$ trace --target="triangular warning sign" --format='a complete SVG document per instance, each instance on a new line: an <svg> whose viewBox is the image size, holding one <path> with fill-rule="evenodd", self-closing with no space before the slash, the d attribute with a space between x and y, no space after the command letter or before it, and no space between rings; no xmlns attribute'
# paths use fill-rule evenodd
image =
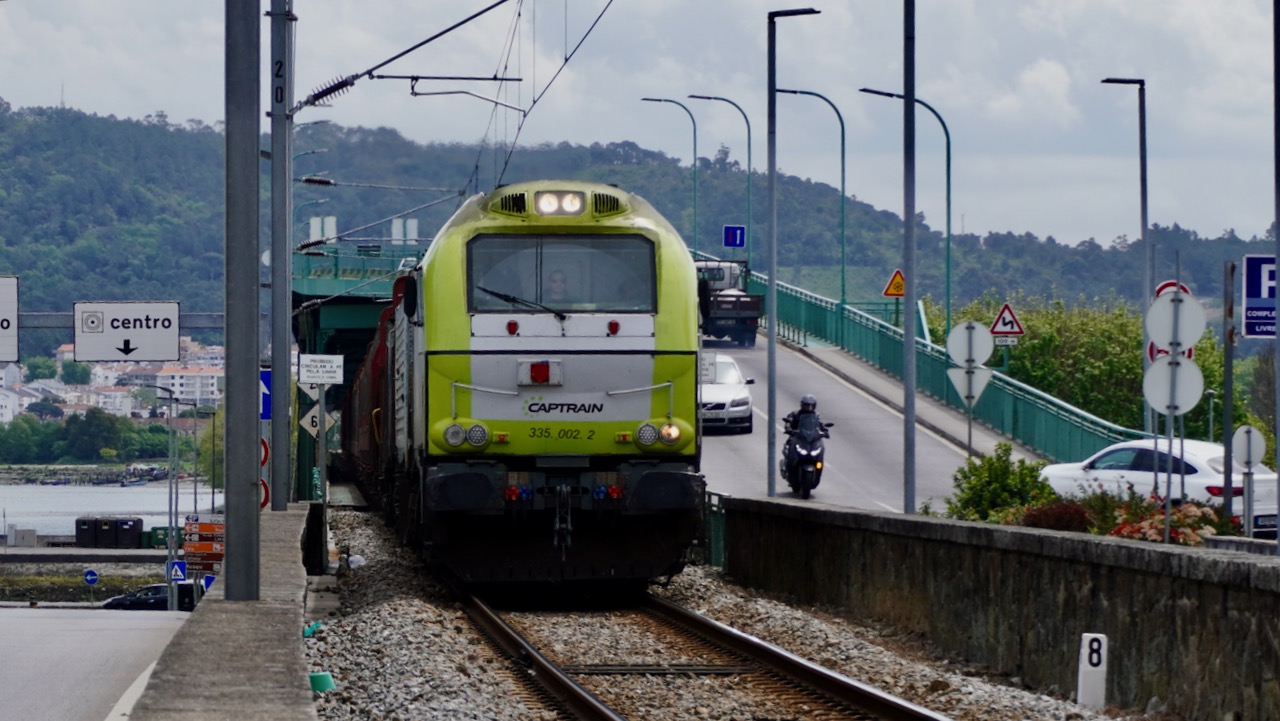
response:
<svg viewBox="0 0 1280 721"><path fill-rule="evenodd" d="M896 270L883 291L882 295L888 297L903 297L905 294L905 278L901 270Z"/></svg>
<svg viewBox="0 0 1280 721"><path fill-rule="evenodd" d="M1022 336L1025 332L1020 322L1009 304L1005 302L990 329L990 333L994 336Z"/></svg>

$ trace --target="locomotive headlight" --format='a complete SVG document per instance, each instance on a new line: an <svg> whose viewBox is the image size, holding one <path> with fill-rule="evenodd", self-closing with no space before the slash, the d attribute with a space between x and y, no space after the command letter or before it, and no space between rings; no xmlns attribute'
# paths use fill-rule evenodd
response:
<svg viewBox="0 0 1280 721"><path fill-rule="evenodd" d="M488 430L481 424L478 423L471 426L466 433L466 438L467 442L474 446L479 447L485 445L488 440Z"/></svg>
<svg viewBox="0 0 1280 721"><path fill-rule="evenodd" d="M464 441L466 437L466 432L460 424L451 424L444 430L444 440L451 446L456 447L461 445Z"/></svg>
<svg viewBox="0 0 1280 721"><path fill-rule="evenodd" d="M668 423L663 425L659 433L661 441L669 446L679 441L681 434L680 428L673 424Z"/></svg>
<svg viewBox="0 0 1280 721"><path fill-rule="evenodd" d="M653 425L649 423L644 423L638 429L636 439L639 444L643 446L649 446L656 442L658 438L658 429Z"/></svg>
<svg viewBox="0 0 1280 721"><path fill-rule="evenodd" d="M582 192L572 191L540 191L535 194L535 206L539 214L545 216L564 215L579 215L583 212L584 204L584 196Z"/></svg>

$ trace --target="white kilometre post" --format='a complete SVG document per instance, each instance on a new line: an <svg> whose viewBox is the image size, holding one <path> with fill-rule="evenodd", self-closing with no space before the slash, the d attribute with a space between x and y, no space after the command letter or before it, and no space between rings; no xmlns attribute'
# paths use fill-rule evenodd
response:
<svg viewBox="0 0 1280 721"><path fill-rule="evenodd" d="M1107 667L1107 655L1108 647L1106 635L1086 633L1081 636L1078 667L1077 686L1077 703L1100 712L1105 707L1105 690Z"/></svg>

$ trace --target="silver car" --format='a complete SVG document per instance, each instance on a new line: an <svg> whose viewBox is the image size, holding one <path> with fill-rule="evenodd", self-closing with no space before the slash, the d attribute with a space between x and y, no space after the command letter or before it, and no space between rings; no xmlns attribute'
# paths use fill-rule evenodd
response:
<svg viewBox="0 0 1280 721"><path fill-rule="evenodd" d="M1221 444L1204 441L1175 439L1171 457L1168 439L1152 440L1148 439L1118 443L1101 450L1082 462L1049 465L1042 469L1041 476L1060 496L1079 496L1101 491L1124 496L1130 486L1138 493L1146 494L1153 491L1163 498L1171 470L1171 497L1222 506L1225 489L1225 451ZM1259 464L1252 469L1254 524L1255 534L1270 534L1276 531L1277 495L1277 473ZM1233 514L1243 516L1245 468L1233 459Z"/></svg>
<svg viewBox="0 0 1280 721"><path fill-rule="evenodd" d="M721 429L751 434L753 427L753 405L748 386L754 384L754 378L745 378L733 358L727 355L716 353L714 357L714 369L710 369L699 386L700 398L700 417L704 430Z"/></svg>

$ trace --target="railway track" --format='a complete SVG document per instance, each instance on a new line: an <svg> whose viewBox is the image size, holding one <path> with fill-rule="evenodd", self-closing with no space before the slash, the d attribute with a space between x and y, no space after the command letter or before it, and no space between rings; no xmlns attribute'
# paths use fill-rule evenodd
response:
<svg viewBox="0 0 1280 721"><path fill-rule="evenodd" d="M498 611L473 595L461 594L462 608L505 657L526 691L522 698L527 705L536 699L549 717L614 721L631 718L737 717L745 712L755 719L946 721L945 717L855 681L660 598L645 595L638 603L586 611ZM722 704L733 704L734 712L715 709Z"/></svg>

